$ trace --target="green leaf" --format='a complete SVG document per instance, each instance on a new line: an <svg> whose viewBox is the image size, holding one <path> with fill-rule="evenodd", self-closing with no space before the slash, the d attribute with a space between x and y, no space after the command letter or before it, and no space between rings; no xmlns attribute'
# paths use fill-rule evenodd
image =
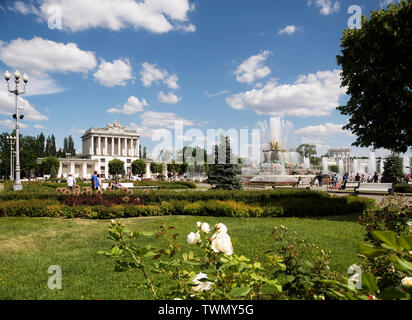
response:
<svg viewBox="0 0 412 320"><path fill-rule="evenodd" d="M243 287L236 287L232 289L229 293L230 296L235 297L241 297L245 296L249 293L251 289L250 287L246 287L242 286Z"/></svg>
<svg viewBox="0 0 412 320"><path fill-rule="evenodd" d="M407 261L404 259L397 257L391 260L394 261L396 265L396 268L399 269L399 270L407 273L412 271L412 263Z"/></svg>
<svg viewBox="0 0 412 320"><path fill-rule="evenodd" d="M399 300L404 298L408 295L400 291L395 287L388 287L383 290L381 295L378 297L385 300Z"/></svg>
<svg viewBox="0 0 412 320"><path fill-rule="evenodd" d="M369 258L373 258L378 257L386 253L387 251L386 249L378 248L373 246L369 244L364 243L360 243L358 247L358 253L363 255Z"/></svg>
<svg viewBox="0 0 412 320"><path fill-rule="evenodd" d="M372 231L372 237L376 240L381 241L392 248L396 250L399 250L400 248L398 243L397 240L395 232L389 230L387 231Z"/></svg>
<svg viewBox="0 0 412 320"><path fill-rule="evenodd" d="M412 234L407 235L401 236L398 238L398 242L401 247L409 251L412 250Z"/></svg>
<svg viewBox="0 0 412 320"><path fill-rule="evenodd" d="M363 289L365 286L368 290L368 291L372 293L380 291L379 290L379 288L376 282L374 275L371 273L362 273L361 276L362 281L362 285Z"/></svg>

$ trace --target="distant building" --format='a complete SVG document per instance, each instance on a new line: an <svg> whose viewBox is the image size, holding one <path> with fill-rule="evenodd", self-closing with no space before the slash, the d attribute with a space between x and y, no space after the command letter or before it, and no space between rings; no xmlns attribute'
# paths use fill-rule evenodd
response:
<svg viewBox="0 0 412 320"><path fill-rule="evenodd" d="M84 133L82 137L82 157L74 156L67 154L65 158L59 158L60 164L57 175L59 177L67 178L68 174L73 174L77 178L90 179L94 171L99 172L102 178L109 178L109 170L108 163L114 159L118 159L124 162L125 173L131 172L131 163L139 158L140 135L134 130L129 130L121 126L117 120L113 124L109 124L104 128L91 128ZM147 164L146 173L147 178L151 177L150 168L151 159L146 159ZM41 163L42 158L39 158L37 163Z"/></svg>
<svg viewBox="0 0 412 320"><path fill-rule="evenodd" d="M91 128L84 133L82 137L82 152L84 161L91 160L97 161L94 170L97 170L101 174L103 178L108 178L109 174L108 162L114 159L123 160L126 174L127 173L131 172L131 163L139 158L140 135L134 130L129 130L120 125L118 121L114 121L114 124L109 124L104 128ZM86 177L80 175L84 178L89 177L90 172L86 169Z"/></svg>

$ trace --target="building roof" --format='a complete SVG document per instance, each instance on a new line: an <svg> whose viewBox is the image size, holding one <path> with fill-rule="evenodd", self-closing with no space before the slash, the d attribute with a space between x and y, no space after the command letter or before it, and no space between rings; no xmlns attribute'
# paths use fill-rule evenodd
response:
<svg viewBox="0 0 412 320"><path fill-rule="evenodd" d="M119 121L115 120L112 124L107 124L105 128L91 128L85 131L86 132L82 135L82 139L92 133L102 134L115 135L124 135L135 136L140 137L140 134L135 130L130 130L125 128L127 127L123 126L120 126L120 125Z"/></svg>

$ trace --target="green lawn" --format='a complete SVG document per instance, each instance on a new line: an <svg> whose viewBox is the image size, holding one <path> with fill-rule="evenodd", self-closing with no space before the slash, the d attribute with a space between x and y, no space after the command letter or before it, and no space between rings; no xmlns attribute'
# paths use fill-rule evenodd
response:
<svg viewBox="0 0 412 320"><path fill-rule="evenodd" d="M113 272L114 261L106 257L96 254L98 250L110 248L111 242L104 236L111 220L62 219L46 218L9 217L0 219L0 299L152 299L151 295L144 290L129 287L131 281L141 279L136 274ZM271 240L269 234L273 227L283 224L292 231L296 231L298 237L314 243L320 247L332 251L331 268L344 273L351 264L360 261L356 255L357 245L363 238L362 226L358 225L354 216L343 216L318 219L286 218L230 218L175 216L167 217L149 217L118 219L131 230L146 231L156 231L163 222L175 226L182 242L186 242L186 237L189 232L194 230L197 221L205 221L212 225L218 222L224 222L228 227L230 236L237 239L234 251L252 258L256 255L262 258L263 252L271 248ZM47 286L48 275L47 270L50 265L59 265L62 269L62 290L50 290Z"/></svg>

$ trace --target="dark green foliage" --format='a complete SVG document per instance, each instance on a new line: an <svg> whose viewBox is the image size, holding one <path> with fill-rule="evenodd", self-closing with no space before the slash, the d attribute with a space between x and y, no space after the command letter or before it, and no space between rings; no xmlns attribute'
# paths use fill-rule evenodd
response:
<svg viewBox="0 0 412 320"><path fill-rule="evenodd" d="M403 174L402 159L396 155L394 154L393 154L388 157L387 158L385 163L384 164L384 171L382 179L382 182L391 183L399 183L401 178L402 180Z"/></svg>
<svg viewBox="0 0 412 320"><path fill-rule="evenodd" d="M231 155L230 142L229 137L225 137L221 136L219 145L215 145L215 162L213 165L209 165L208 176L208 182L213 185L214 185L214 189L224 189L228 190L237 189L241 189L242 185L240 179L237 177L240 173L240 168L238 164L231 163Z"/></svg>
<svg viewBox="0 0 412 320"><path fill-rule="evenodd" d="M150 164L150 169L152 173L157 173L155 174L162 173L163 168L163 164L162 163L158 163L152 162Z"/></svg>
<svg viewBox="0 0 412 320"><path fill-rule="evenodd" d="M124 162L118 159L114 159L110 161L109 162L108 164L109 168L109 174L114 175L125 175Z"/></svg>
<svg viewBox="0 0 412 320"><path fill-rule="evenodd" d="M140 159L133 161L131 165L132 169L132 173L135 175L144 175L146 172L146 163L144 160Z"/></svg>
<svg viewBox="0 0 412 320"><path fill-rule="evenodd" d="M352 131L357 137L354 145L364 147L385 148L399 152L406 152L408 147L412 146L412 124L411 120L412 110L412 48L411 44L412 34L412 1L408 0L381 10L374 11L370 14L370 18L362 17L362 28L345 30L341 41L342 55L337 56L337 62L342 68L342 86L347 87L347 94L351 97L346 105L338 107L342 114L350 117L348 126L343 127Z"/></svg>
<svg viewBox="0 0 412 320"><path fill-rule="evenodd" d="M56 168L59 168L60 162L56 157L50 156L48 157L43 159L42 162L42 169L43 173L48 175L52 173L52 169L54 166L54 172L56 176L57 174Z"/></svg>

